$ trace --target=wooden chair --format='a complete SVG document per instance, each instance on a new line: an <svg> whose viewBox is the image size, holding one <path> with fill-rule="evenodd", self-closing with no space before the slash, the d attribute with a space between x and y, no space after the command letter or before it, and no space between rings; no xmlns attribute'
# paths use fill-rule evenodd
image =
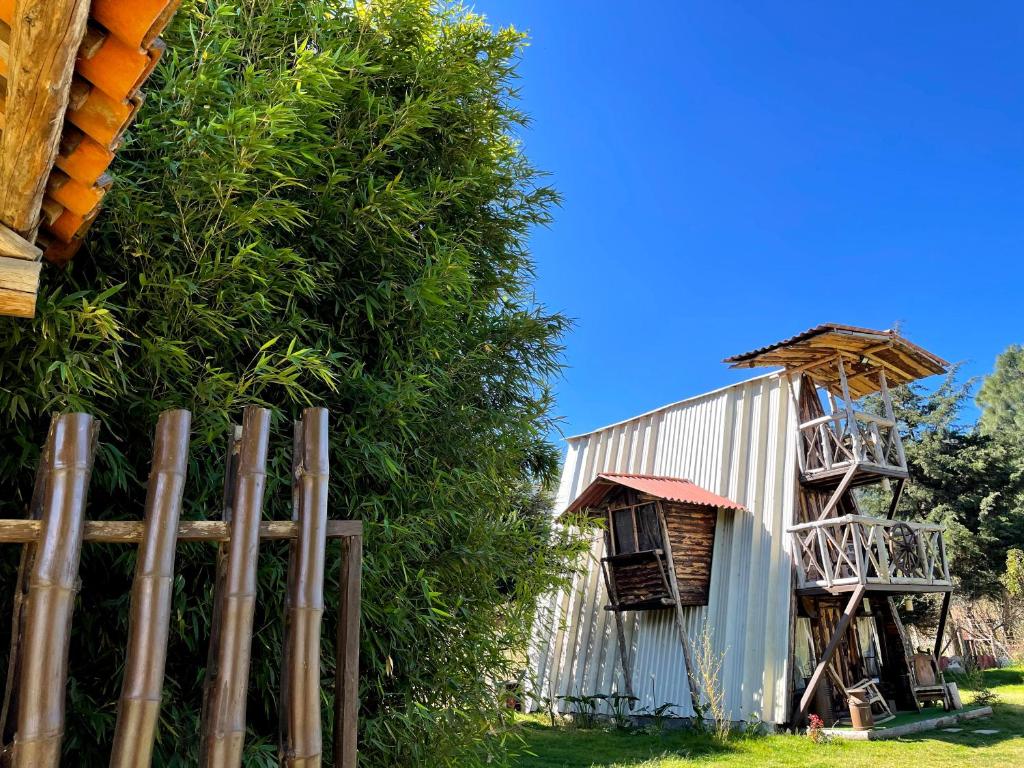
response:
<svg viewBox="0 0 1024 768"><path fill-rule="evenodd" d="M916 653L911 658L911 666L913 673L913 687L915 699L919 705L941 701L943 708L947 710L953 709L951 699L941 671L934 657L926 653Z"/></svg>
<svg viewBox="0 0 1024 768"><path fill-rule="evenodd" d="M830 664L827 671L834 684L844 691L848 700L853 696L859 696L867 700L872 709L872 714L877 725L887 722L895 717L886 700L879 690L877 684L869 678L864 678L854 685L848 687L844 686L842 680Z"/></svg>

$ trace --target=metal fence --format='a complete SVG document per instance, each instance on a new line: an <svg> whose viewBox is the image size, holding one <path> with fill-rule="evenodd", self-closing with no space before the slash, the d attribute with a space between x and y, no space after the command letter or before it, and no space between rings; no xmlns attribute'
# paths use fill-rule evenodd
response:
<svg viewBox="0 0 1024 768"><path fill-rule="evenodd" d="M18 768L51 768L59 764L64 726L69 640L83 542L106 542L140 546L131 597L126 661L110 765L119 768L150 766L163 686L176 548L180 540L218 543L217 572L203 705L200 754L204 768L237 768L242 758L260 540L291 540L282 667L280 765L296 768L319 766L322 761L320 650L326 540L340 539L342 550L338 615L334 764L342 768L355 768L362 547L362 524L351 520L328 520L328 415L325 409L306 409L294 432L293 520L261 522L269 435L269 411L249 406L229 442L222 520L180 521L189 450L190 412L182 410L163 412L157 426L143 521L89 522L84 515L100 422L85 413L54 416L38 470L28 519L0 521L0 543L22 544L12 622L11 653L0 721L3 742L0 763Z"/></svg>

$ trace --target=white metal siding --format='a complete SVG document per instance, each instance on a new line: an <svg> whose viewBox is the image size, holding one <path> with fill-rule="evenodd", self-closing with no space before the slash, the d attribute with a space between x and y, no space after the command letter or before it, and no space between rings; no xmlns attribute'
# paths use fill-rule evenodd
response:
<svg viewBox="0 0 1024 768"><path fill-rule="evenodd" d="M692 643L708 620L717 652L724 654L722 682L732 720L746 720L755 714L767 722L784 723L786 712L791 584L788 526L791 522L796 478L794 412L785 380L773 373L682 402L582 436L570 438L555 509L564 510L599 472L632 472L685 478L745 506L748 512L720 511L715 539L709 606L683 609ZM539 608L530 659L535 695L539 698L624 691L613 616L602 608L609 602L599 567L604 542L597 536L587 557L589 566L575 578L572 588L550 596ZM627 642L632 648L634 693L640 698L639 711L674 702L676 715L692 716L685 669L671 610L624 613Z"/></svg>

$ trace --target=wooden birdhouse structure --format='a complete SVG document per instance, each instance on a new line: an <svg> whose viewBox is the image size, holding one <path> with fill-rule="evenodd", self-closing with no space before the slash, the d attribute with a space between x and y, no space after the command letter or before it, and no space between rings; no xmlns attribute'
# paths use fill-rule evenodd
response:
<svg viewBox="0 0 1024 768"><path fill-rule="evenodd" d="M0 267L0 316L33 317L42 259L63 265L77 252L113 182L107 172L126 132L143 102L142 86L159 61L165 45L158 37L179 6L178 0L0 0Z"/></svg>
<svg viewBox="0 0 1024 768"><path fill-rule="evenodd" d="M584 512L605 522L605 552L602 567L610 601L605 609L615 614L620 640L620 653L625 665L629 664L621 617L621 612L673 609L684 654L689 658L689 647L681 610L685 606L704 606L708 604L716 524L720 510L743 510L742 506L706 490L685 479L644 475L601 473L567 509L567 513ZM691 679L692 694L698 694Z"/></svg>
<svg viewBox="0 0 1024 768"><path fill-rule="evenodd" d="M845 710L849 696L867 679L884 699L895 700L900 707L916 709L924 687L915 685L914 659L895 608L892 595L934 592L945 593L938 636L941 641L952 589L941 525L915 521L896 521L893 517L909 473L889 388L946 371L949 364L894 332L830 324L822 325L775 344L726 359L735 367L782 366L798 416L797 454L800 476L795 523L790 529L797 573L796 590L801 614L809 620L814 668L803 692L795 720L800 721L816 706L826 718ZM863 514L854 487L876 486L890 498L886 518ZM881 658L866 662L854 620L868 615L877 625ZM874 399L874 409L860 407L869 396Z"/></svg>

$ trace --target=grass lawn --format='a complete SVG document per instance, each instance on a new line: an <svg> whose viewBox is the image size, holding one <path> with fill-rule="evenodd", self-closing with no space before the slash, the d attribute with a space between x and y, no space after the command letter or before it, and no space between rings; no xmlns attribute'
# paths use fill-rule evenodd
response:
<svg viewBox="0 0 1024 768"><path fill-rule="evenodd" d="M519 724L529 754L523 754L513 763L518 768L679 768L697 765L734 766L838 766L842 768L945 766L1024 766L1024 667L985 672L988 685L1000 696L992 717L960 723L961 733L932 731L892 741L870 742L850 742L837 739L826 745L815 745L803 736L780 735L755 738L736 737L722 746L705 737L682 731L651 735L605 730L575 730L565 727L552 729L545 719L534 716L524 717ZM1000 732L990 735L971 733L977 729L996 729ZM971 691L961 691L966 704L970 703Z"/></svg>

